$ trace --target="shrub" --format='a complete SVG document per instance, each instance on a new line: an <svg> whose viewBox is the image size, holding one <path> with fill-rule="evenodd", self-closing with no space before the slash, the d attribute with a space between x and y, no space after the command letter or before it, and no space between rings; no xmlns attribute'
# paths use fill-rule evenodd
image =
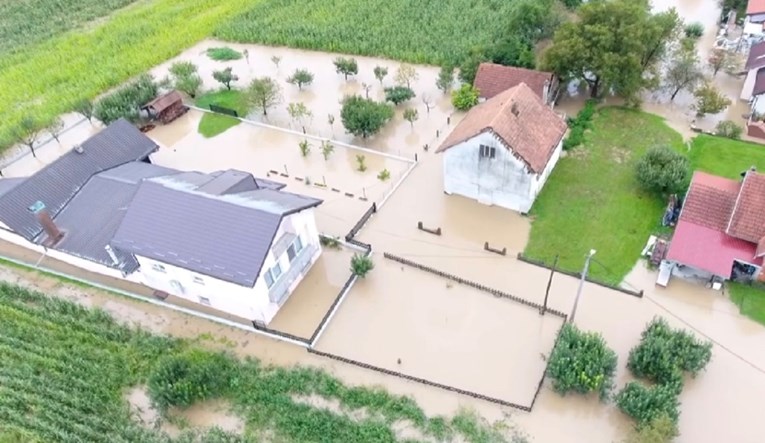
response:
<svg viewBox="0 0 765 443"><path fill-rule="evenodd" d="M173 78L172 85L174 88L187 94L192 98L194 98L202 84L202 79L197 73L197 66L187 60L173 63L169 69L170 74Z"/></svg>
<svg viewBox="0 0 765 443"><path fill-rule="evenodd" d="M391 175L389 170L385 169L383 169L377 176L378 179L384 182L385 181L386 181L391 178L390 177Z"/></svg>
<svg viewBox="0 0 765 443"><path fill-rule="evenodd" d="M478 104L479 93L478 89L471 85L466 83L461 85L461 86L458 90L452 91L451 95L452 97L452 103L456 110L466 111Z"/></svg>
<svg viewBox="0 0 765 443"><path fill-rule="evenodd" d="M338 239L333 237L321 236L320 237L320 244L323 246L333 249L340 249L340 243Z"/></svg>
<svg viewBox="0 0 765 443"><path fill-rule="evenodd" d="M299 146L302 158L303 157L307 157L310 152L311 147L310 143L306 140L305 139L300 142L299 141Z"/></svg>
<svg viewBox="0 0 765 443"><path fill-rule="evenodd" d="M688 23L684 28L684 32L686 37L696 40L701 38L704 33L704 27L702 23L698 22Z"/></svg>
<svg viewBox="0 0 765 443"><path fill-rule="evenodd" d="M639 426L648 424L662 417L668 417L673 423L677 423L679 416L679 402L677 396L678 393L668 386L659 385L652 387L647 387L638 382L630 382L617 394L615 398L617 406L626 414L636 420Z"/></svg>
<svg viewBox="0 0 765 443"><path fill-rule="evenodd" d="M365 255L355 254L351 259L351 272L358 277L363 278L374 268L374 264L371 259L371 258Z"/></svg>
<svg viewBox="0 0 765 443"><path fill-rule="evenodd" d="M151 75L147 74L143 74L139 78L108 95L102 98L95 104L93 115L99 120L107 125L121 118L134 122L139 120L139 108L143 105L156 97L158 93L158 86Z"/></svg>
<svg viewBox="0 0 765 443"><path fill-rule="evenodd" d="M694 91L694 95L696 99L694 106L697 116L701 117L707 114L717 114L721 112L731 104L730 99L718 89L715 85L710 82L706 82Z"/></svg>
<svg viewBox="0 0 765 443"><path fill-rule="evenodd" d="M548 365L548 375L553 379L553 389L560 394L564 395L571 391L583 394L591 392L598 392L601 399L605 399L613 386L613 379L616 368L617 360L616 353L608 347L600 334L592 332L583 332L570 324L565 324L562 328L555 347L551 354Z"/></svg>
<svg viewBox="0 0 765 443"><path fill-rule="evenodd" d="M681 192L687 186L690 173L690 165L688 160L685 156L666 146L657 146L649 149L647 153L637 162L636 169L636 176L639 184L644 190L664 195Z"/></svg>
<svg viewBox="0 0 765 443"><path fill-rule="evenodd" d="M367 168L365 161L366 159L364 155L358 154L356 156L357 166L357 170L360 172L364 172L368 169Z"/></svg>
<svg viewBox="0 0 765 443"><path fill-rule="evenodd" d="M314 76L310 71L303 69L296 69L292 75L287 80L288 83L293 84L298 86L300 91L304 85L309 85L313 82Z"/></svg>
<svg viewBox="0 0 765 443"><path fill-rule="evenodd" d="M591 128L594 114L596 110L596 102L593 100L587 100L584 107L579 112L577 116L568 120L568 124L570 128L569 134L563 142L563 149L568 150L581 145L584 141L584 137L585 131Z"/></svg>
<svg viewBox="0 0 765 443"><path fill-rule="evenodd" d="M740 139L743 132L743 128L734 122L729 120L724 120L726 121L721 121L716 125L715 132L716 135L736 140Z"/></svg>
<svg viewBox="0 0 765 443"><path fill-rule="evenodd" d="M643 377L657 383L666 385L670 388L679 391L682 386L682 371L690 372L692 376L696 375L710 362L712 343L698 340L685 330L673 330L663 318L655 318L647 326L641 336L641 342L630 351L627 366L636 377Z"/></svg>
<svg viewBox="0 0 765 443"><path fill-rule="evenodd" d="M161 411L165 411L170 407L188 407L197 401L224 395L231 386L234 380L237 363L231 356L220 353L213 353L201 350L190 350L183 353L169 356L160 361L149 376L148 383L148 392L154 406Z"/></svg>
<svg viewBox="0 0 765 443"><path fill-rule="evenodd" d="M679 434L676 423L666 414L662 414L649 422L636 427L624 443L671 443Z"/></svg>
<svg viewBox="0 0 765 443"><path fill-rule="evenodd" d="M406 86L395 86L395 87L384 88L385 93L386 101L392 102L394 105L398 105L415 97L414 91L410 88Z"/></svg>
<svg viewBox="0 0 765 443"><path fill-rule="evenodd" d="M240 52L228 47L215 47L207 49L206 53L209 58L213 60L220 61L240 60L243 56Z"/></svg>
<svg viewBox="0 0 765 443"><path fill-rule="evenodd" d="M375 134L394 116L393 108L389 105L384 103L380 103L358 96L352 96L346 98L343 102L341 113L341 119L346 130L353 135L365 138Z"/></svg>
<svg viewBox="0 0 765 443"><path fill-rule="evenodd" d="M332 143L327 140L323 140L320 146L320 149L323 157L325 161L329 158L334 151L334 147Z"/></svg>

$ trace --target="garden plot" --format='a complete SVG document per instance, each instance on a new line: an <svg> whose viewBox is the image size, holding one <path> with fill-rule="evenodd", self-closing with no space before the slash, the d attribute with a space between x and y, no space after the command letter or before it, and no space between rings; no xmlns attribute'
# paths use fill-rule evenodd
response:
<svg viewBox="0 0 765 443"><path fill-rule="evenodd" d="M212 139L208 139L189 129L200 119L202 112L191 111L179 121L167 126L158 128L148 134L164 147L151 157L156 164L181 170L196 170L208 172L233 168L249 172L257 177L266 178L287 184L287 191L303 194L322 199L324 203L317 208L317 222L320 232L336 236L345 235L372 203L381 201L404 175L412 163L371 152L348 148L336 145L326 161L323 157L317 142L311 141L311 151L306 157L302 156L298 144L306 138L286 131L247 124L240 124ZM384 171L388 171L390 177L384 181L377 177ZM365 171L359 171L359 156L363 156Z"/></svg>
<svg viewBox="0 0 765 443"><path fill-rule="evenodd" d="M330 325L316 346L318 350L439 383L524 405L529 405L546 366L541 354L549 354L562 319L551 315L540 316L537 310L505 299L499 299L485 293L382 258L377 253L375 270L355 285L336 313Z"/></svg>

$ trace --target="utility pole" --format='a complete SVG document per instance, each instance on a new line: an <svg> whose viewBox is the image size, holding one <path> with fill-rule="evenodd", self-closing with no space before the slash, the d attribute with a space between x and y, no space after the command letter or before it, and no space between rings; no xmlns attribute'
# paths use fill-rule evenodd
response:
<svg viewBox="0 0 765 443"><path fill-rule="evenodd" d="M574 322L577 307L586 278L588 271L590 262L592 257L596 252L597 250L591 249L586 259L583 271L581 275L580 283L578 288L573 307L571 314L569 318L569 323L573 324Z"/></svg>
<svg viewBox="0 0 765 443"><path fill-rule="evenodd" d="M554 274L558 263L559 255L556 255L553 266L551 271L546 290L543 306L540 310L540 315L544 315L547 309L547 305L549 293Z"/></svg>

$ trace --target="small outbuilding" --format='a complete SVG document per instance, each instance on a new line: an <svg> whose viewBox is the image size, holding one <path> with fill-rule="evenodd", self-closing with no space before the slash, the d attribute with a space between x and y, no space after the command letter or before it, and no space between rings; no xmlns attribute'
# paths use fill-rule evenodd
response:
<svg viewBox="0 0 765 443"><path fill-rule="evenodd" d="M141 110L146 112L151 119L159 121L164 124L168 124L187 112L189 108L183 104L183 97L178 91L173 90L156 98L142 106Z"/></svg>
<svg viewBox="0 0 765 443"><path fill-rule="evenodd" d="M539 96L546 105L553 106L555 102L559 88L558 81L554 73L517 67L500 65L494 63L484 62L479 65L474 81L474 87L479 90L479 96L481 100L487 100L501 93L522 83L526 84L533 92Z"/></svg>
<svg viewBox="0 0 765 443"><path fill-rule="evenodd" d="M540 96L524 83L520 84L505 91L472 108L436 151L443 154L444 191L448 194L458 194L489 205L496 205L523 213L528 212L561 155L562 141L567 129L565 120L545 104Z"/></svg>

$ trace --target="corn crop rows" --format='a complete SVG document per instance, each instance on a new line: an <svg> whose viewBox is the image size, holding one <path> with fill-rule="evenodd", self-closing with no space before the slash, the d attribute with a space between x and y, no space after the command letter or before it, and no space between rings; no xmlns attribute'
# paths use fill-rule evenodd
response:
<svg viewBox="0 0 765 443"><path fill-rule="evenodd" d="M512 0L398 0L377 1L355 0L314 1L298 0L263 0L246 13L220 26L215 33L215 37L238 42L251 42L371 56L378 56L416 63L436 64L446 61L462 61L472 48L492 43L500 33L508 33L506 18L514 4Z"/></svg>

